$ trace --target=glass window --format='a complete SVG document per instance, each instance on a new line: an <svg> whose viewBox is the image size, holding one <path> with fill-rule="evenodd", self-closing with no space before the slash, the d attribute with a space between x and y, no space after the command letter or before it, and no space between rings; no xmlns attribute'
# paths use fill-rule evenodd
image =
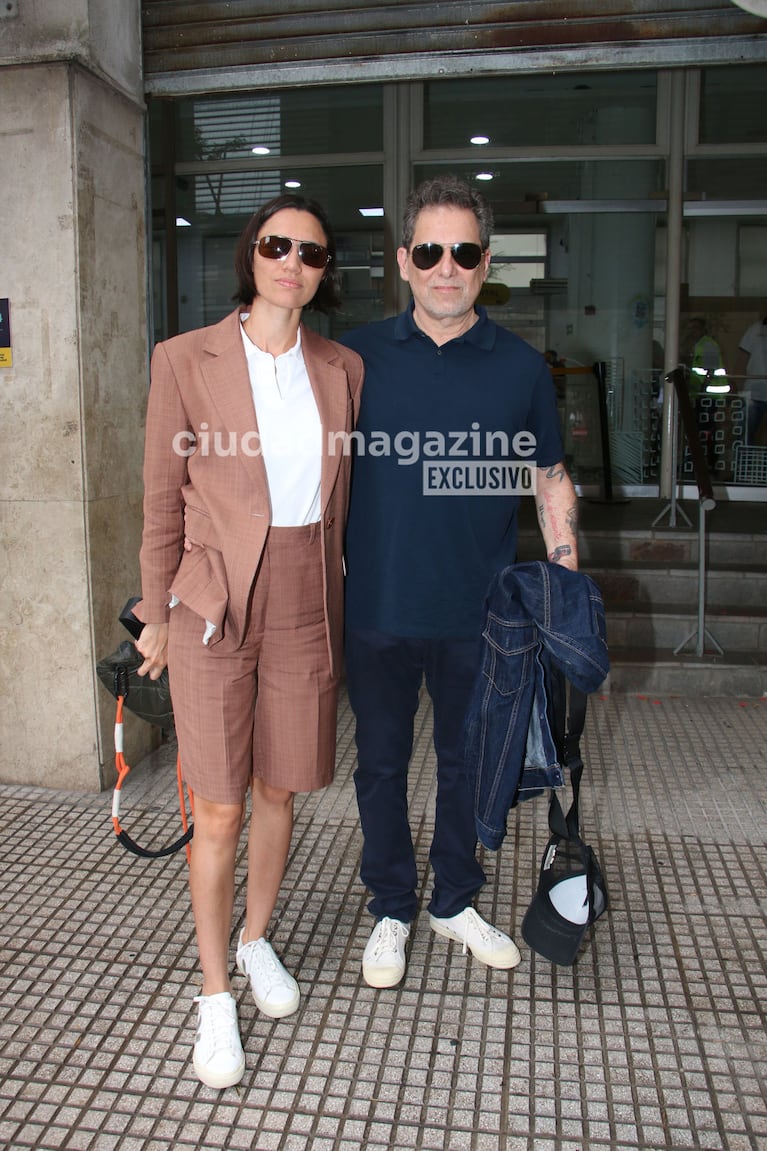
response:
<svg viewBox="0 0 767 1151"><path fill-rule="evenodd" d="M722 67L707 69L703 72L701 84L699 143L767 143L767 120L764 115L767 104L767 70L763 65L747 66L740 65L735 67Z"/></svg>
<svg viewBox="0 0 767 1151"><path fill-rule="evenodd" d="M474 138L484 139L493 147L539 147L547 145L567 145L654 144L656 136L656 74L645 71L625 73L587 73L433 81L424 86L424 146L429 149L452 149L469 147Z"/></svg>
<svg viewBox="0 0 767 1151"><path fill-rule="evenodd" d="M738 296L767 298L767 219L763 223L741 224L738 233Z"/></svg>
<svg viewBox="0 0 767 1151"><path fill-rule="evenodd" d="M492 258L489 279L491 283L503 284L510 288L529 288L532 280L539 279L546 275L547 232L519 232L517 233L496 234L491 237L491 246Z"/></svg>
<svg viewBox="0 0 767 1151"><path fill-rule="evenodd" d="M382 150L383 143L382 88L377 85L352 85L335 88L308 87L232 96L195 97L179 100L177 110L177 158L179 162L214 161L249 158L253 156L312 155Z"/></svg>
<svg viewBox="0 0 767 1151"><path fill-rule="evenodd" d="M568 461L578 483L603 485L606 476L593 364L604 365L612 480L627 486L654 486L659 479L666 303L666 159L655 153L659 90L656 72L638 70L458 78L423 82L423 149L410 171L412 183L449 171L481 189L495 211L491 272L480 299L495 320L564 363L555 372ZM384 315L400 286L394 262L384 268L384 163L396 159L405 163L417 134L394 120L384 133L384 85L353 84L151 100L148 133L152 160L154 314L156 338L216 321L232 307L234 247L250 214L267 199L292 186L325 205L336 233L344 306L329 319L307 311L305 321L331 337ZM763 121L767 73L762 66L704 68L699 111L700 143L718 146L686 162L680 326L679 362L691 360L690 332L702 321L721 351L730 392L698 406L712 476L723 482L749 483L741 465L749 453L764 453L764 425L758 438L745 434L748 397L736 355L740 335L763 312L767 214L760 211L767 185L767 130ZM690 461L683 451L678 470L686 478ZM391 239L398 240L400 221L391 221Z"/></svg>
<svg viewBox="0 0 767 1151"><path fill-rule="evenodd" d="M382 170L380 166L353 166L267 169L236 172L212 172L202 175L178 176L176 180L177 213L193 225L214 226L223 218L234 221L238 229L244 226L250 216L261 204L285 191L294 190L305 197L318 200L326 210L334 230L359 228L365 224L361 209L382 204Z"/></svg>
<svg viewBox="0 0 767 1151"><path fill-rule="evenodd" d="M416 165L415 182L449 171L477 186L493 208L497 226L504 230L524 216L545 213L547 201L611 200L646 199L665 194L665 161L644 159L630 160L603 160L534 162L495 161L485 166L458 161L447 168L443 165Z"/></svg>
<svg viewBox="0 0 767 1151"><path fill-rule="evenodd" d="M232 296L236 287L233 264L237 239L254 210L284 189L286 180L299 185L300 193L323 204L335 231L344 298L349 297L342 316L333 322L339 327L349 326L350 318L364 312L363 319L378 318L382 293L382 237L371 231L370 222L359 209L382 202L382 169L378 166L351 166L209 174L177 178L177 215L176 238L179 293L179 330L184 331L218 321L233 307Z"/></svg>
<svg viewBox="0 0 767 1151"><path fill-rule="evenodd" d="M686 197L705 199L753 199L764 200L767 194L767 156L753 158L721 156L687 161Z"/></svg>

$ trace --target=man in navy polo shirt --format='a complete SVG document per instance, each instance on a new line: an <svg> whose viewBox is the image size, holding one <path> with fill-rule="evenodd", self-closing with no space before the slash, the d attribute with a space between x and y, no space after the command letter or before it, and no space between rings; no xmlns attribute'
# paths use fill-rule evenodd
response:
<svg viewBox="0 0 767 1151"><path fill-rule="evenodd" d="M577 497L562 462L563 452L552 376L543 356L515 335L496 325L476 302L490 265L491 210L480 194L450 175L422 183L408 199L397 257L402 278L410 284L413 301L402 315L352 331L343 340L365 359L365 381L357 433L347 543L346 669L350 702L355 715L358 758L355 782L364 842L360 877L373 895L369 907L377 921L363 955L363 976L372 987L394 987L405 974L407 941L417 909L418 876L408 814L408 771L422 680L432 698L437 772L435 823L429 857L435 879L429 909L431 928L440 936L461 942L478 960L498 968L513 968L521 958L513 939L479 917L471 902L486 879L476 856L473 785L464 763L464 716L477 670L484 596L494 573L516 561L517 503L535 482L538 519L550 561L577 568Z"/></svg>

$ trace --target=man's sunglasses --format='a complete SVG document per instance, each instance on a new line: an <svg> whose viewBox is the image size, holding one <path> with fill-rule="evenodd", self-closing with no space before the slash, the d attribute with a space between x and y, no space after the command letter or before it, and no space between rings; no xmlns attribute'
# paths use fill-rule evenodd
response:
<svg viewBox="0 0 767 1151"><path fill-rule="evenodd" d="M254 248L262 257L273 260L283 259L288 255L295 243L298 247L298 256L302 263L314 269L323 269L331 261L330 253L326 247L309 241L299 241L287 237L275 235L268 235L254 241Z"/></svg>
<svg viewBox="0 0 767 1151"><path fill-rule="evenodd" d="M441 261L445 248L441 243L420 243L411 248L410 255L414 265L421 270L429 270L433 268ZM465 270L472 270L477 268L482 258L483 253L480 245L469 242L459 242L448 247L456 263Z"/></svg>

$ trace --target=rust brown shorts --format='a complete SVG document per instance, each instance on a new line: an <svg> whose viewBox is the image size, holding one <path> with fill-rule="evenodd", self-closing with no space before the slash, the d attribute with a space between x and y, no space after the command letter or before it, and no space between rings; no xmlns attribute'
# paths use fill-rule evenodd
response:
<svg viewBox="0 0 767 1151"><path fill-rule="evenodd" d="M238 804L245 798L253 776L273 786L296 792L320 789L332 781L335 759L338 678L331 675L325 626L321 548L319 526L271 528L254 587L249 628L242 646L231 651L225 638L209 647L202 643L206 622L179 602L170 612L168 668L183 777L192 792L211 802Z"/></svg>

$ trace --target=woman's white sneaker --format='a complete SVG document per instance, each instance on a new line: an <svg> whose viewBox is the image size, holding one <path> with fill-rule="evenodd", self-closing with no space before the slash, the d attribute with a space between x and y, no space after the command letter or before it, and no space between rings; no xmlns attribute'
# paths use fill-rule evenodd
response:
<svg viewBox="0 0 767 1151"><path fill-rule="evenodd" d="M403 977L406 969L405 947L409 934L409 925L396 919L386 917L377 922L364 950L362 964L363 977L369 985L378 989L392 987L399 983Z"/></svg>
<svg viewBox="0 0 767 1151"><path fill-rule="evenodd" d="M289 1015L297 1010L300 1000L300 991L297 983L284 967L265 938L243 943L244 928L240 934L236 956L236 963L240 972L248 977L256 1004L263 1013L272 1018L281 1018Z"/></svg>
<svg viewBox="0 0 767 1151"><path fill-rule="evenodd" d="M440 918L430 915L430 924L435 933L448 939L462 943L464 955L469 949L475 957L489 966L502 969L514 968L520 963L521 955L514 941L507 935L487 922L471 906L454 916L447 918Z"/></svg>
<svg viewBox="0 0 767 1151"><path fill-rule="evenodd" d="M212 995L196 997L194 1001L198 1006L198 1025L194 1047L193 1063L196 1074L205 1085L215 1089L222 1089L235 1085L241 1080L245 1070L245 1060L239 1032L236 1004L230 992L224 992Z"/></svg>

